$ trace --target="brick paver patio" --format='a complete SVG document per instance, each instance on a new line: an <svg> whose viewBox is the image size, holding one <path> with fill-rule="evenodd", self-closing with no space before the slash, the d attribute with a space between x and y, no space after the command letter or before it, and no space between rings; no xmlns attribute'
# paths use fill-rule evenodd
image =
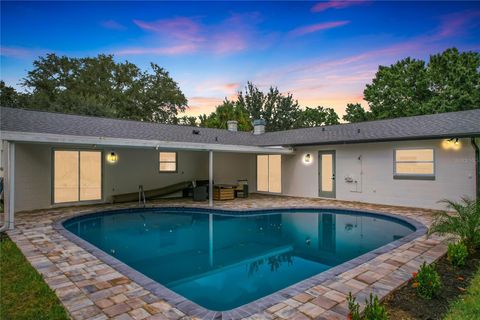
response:
<svg viewBox="0 0 480 320"><path fill-rule="evenodd" d="M56 226L59 220L83 213L111 209L135 207L136 203L124 205L102 205L41 210L16 214L16 229L8 232L28 260L42 275L47 283L56 293L73 319L162 319L345 319L348 311L345 299L348 292L352 292L360 303L372 292L381 298L405 283L424 261L431 263L446 253L446 244L438 237L427 237L417 234L415 239L409 239L394 246L388 245L372 254L367 254L332 269L292 287L239 308L225 312L215 312L200 308L193 308L191 303L164 296L164 290L157 290L159 286L141 275L137 275L123 264L106 263L110 260L99 257L97 252L70 240ZM253 195L249 198L215 203L215 208L230 209L247 209L285 207L329 207L376 211L383 212L413 219L428 227L431 223L433 211L422 209L408 208L329 200L257 195ZM207 207L208 203L199 203L184 199L151 201L152 206L184 206Z"/></svg>

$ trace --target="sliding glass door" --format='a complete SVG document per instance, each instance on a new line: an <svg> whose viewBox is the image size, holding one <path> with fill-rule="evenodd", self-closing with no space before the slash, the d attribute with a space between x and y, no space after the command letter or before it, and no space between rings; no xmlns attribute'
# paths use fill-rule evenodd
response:
<svg viewBox="0 0 480 320"><path fill-rule="evenodd" d="M53 204L84 201L102 200L102 151L81 150L54 150L53 161Z"/></svg>
<svg viewBox="0 0 480 320"><path fill-rule="evenodd" d="M257 155L257 191L277 193L281 193L281 155Z"/></svg>

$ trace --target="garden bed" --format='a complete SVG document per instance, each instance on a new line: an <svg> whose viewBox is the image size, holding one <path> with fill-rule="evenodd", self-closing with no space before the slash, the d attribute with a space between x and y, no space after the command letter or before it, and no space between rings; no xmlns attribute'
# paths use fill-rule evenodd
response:
<svg viewBox="0 0 480 320"><path fill-rule="evenodd" d="M478 252L467 259L464 267L460 268L454 268L444 255L437 263L437 269L442 281L442 288L438 296L430 300L425 299L418 296L410 284L406 285L387 297L383 304L387 309L390 318L398 320L417 319L427 320L442 319L448 313L451 303L458 299L460 295L464 293L480 266L480 255Z"/></svg>

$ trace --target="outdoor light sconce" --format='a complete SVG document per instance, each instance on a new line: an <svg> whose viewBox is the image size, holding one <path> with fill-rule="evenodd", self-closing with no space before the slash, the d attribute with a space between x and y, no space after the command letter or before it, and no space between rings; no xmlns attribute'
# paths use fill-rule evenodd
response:
<svg viewBox="0 0 480 320"><path fill-rule="evenodd" d="M310 164L312 160L312 158L311 154L307 153L309 154L305 154L304 157L303 162L306 164Z"/></svg>
<svg viewBox="0 0 480 320"><path fill-rule="evenodd" d="M443 149L447 149L458 150L461 148L461 143L459 140L459 138L451 138L443 141L442 144Z"/></svg>
<svg viewBox="0 0 480 320"><path fill-rule="evenodd" d="M112 164L115 164L118 160L118 155L114 152L113 151L111 152L107 155L107 161Z"/></svg>

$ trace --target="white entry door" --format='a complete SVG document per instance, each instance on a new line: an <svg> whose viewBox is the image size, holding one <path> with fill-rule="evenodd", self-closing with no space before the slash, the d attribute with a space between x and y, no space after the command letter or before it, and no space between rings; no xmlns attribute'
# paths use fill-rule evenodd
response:
<svg viewBox="0 0 480 320"><path fill-rule="evenodd" d="M319 197L335 198L335 192L336 186L335 181L335 151L319 151L318 157L319 161L319 167L318 171L319 181Z"/></svg>

